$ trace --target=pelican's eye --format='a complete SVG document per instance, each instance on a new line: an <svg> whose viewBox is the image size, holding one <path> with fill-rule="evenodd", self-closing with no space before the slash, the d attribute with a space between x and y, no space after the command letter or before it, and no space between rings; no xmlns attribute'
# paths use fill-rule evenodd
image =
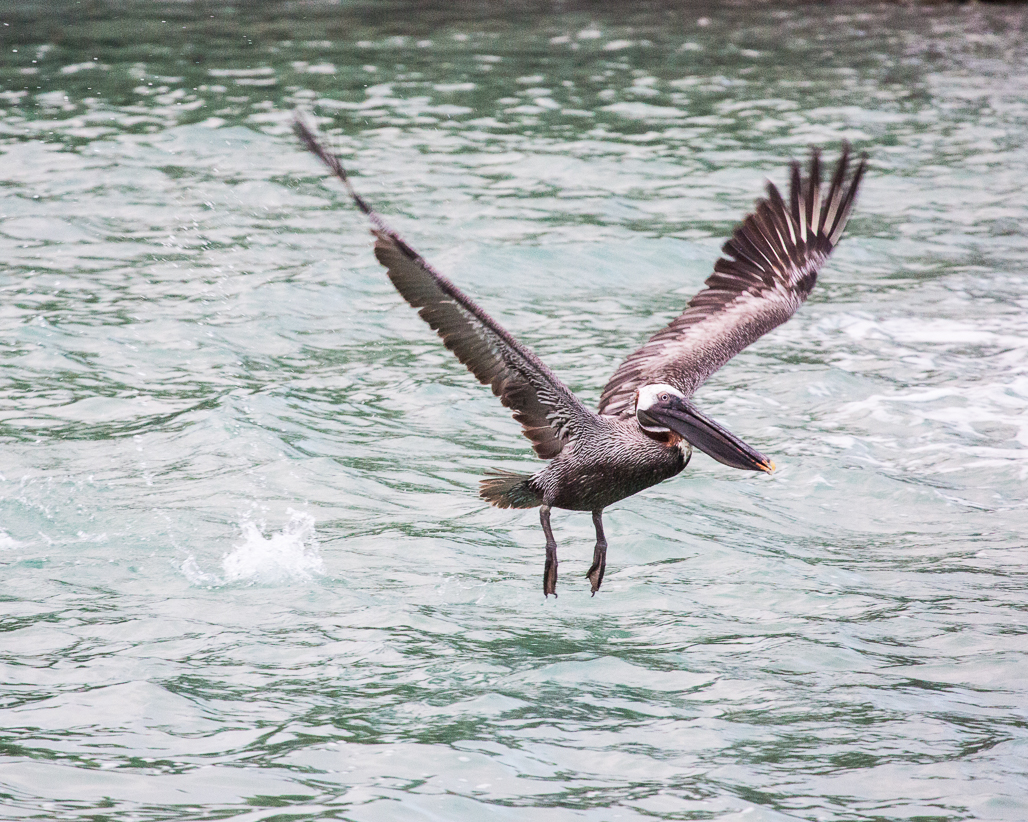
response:
<svg viewBox="0 0 1028 822"><path fill-rule="evenodd" d="M658 399L662 402L669 402L670 400L670 395L667 393L663 393L659 395Z"/></svg>

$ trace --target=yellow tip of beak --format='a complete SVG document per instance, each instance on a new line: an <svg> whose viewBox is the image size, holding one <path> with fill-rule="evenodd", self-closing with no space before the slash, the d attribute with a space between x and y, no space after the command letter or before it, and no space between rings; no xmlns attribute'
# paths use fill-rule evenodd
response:
<svg viewBox="0 0 1028 822"><path fill-rule="evenodd" d="M772 461L767 461L763 470L769 474L773 474L776 469L775 463Z"/></svg>

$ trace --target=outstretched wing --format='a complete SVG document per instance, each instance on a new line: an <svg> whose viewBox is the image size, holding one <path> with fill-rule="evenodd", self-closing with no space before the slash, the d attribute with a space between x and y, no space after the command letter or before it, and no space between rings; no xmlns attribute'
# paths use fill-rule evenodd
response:
<svg viewBox="0 0 1028 822"><path fill-rule="evenodd" d="M686 310L629 357L619 367L603 391L599 405L600 414L625 417L634 413L636 391L645 384L668 383L688 396L738 352L791 317L813 289L817 274L845 228L867 163L863 156L848 180L849 146L845 145L827 192L822 192L820 156L816 149L812 151L808 176L803 180L798 162L792 162L789 203L785 202L775 185L768 183L767 197L758 200L754 212L745 218L722 249L727 256L718 260L703 289L690 302Z"/></svg>
<svg viewBox="0 0 1028 822"><path fill-rule="evenodd" d="M529 349L515 339L451 282L432 268L421 256L402 240L354 190L338 158L328 151L298 117L295 124L296 132L307 148L326 164L344 184L357 206L371 221L375 238L375 254L400 294L440 336L445 344L481 383L489 385L505 406L510 408L539 457L546 459L554 458L583 423L595 416Z"/></svg>

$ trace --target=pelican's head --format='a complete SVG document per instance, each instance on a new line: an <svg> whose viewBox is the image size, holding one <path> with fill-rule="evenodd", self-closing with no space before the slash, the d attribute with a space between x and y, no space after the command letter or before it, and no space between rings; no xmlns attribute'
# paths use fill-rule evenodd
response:
<svg viewBox="0 0 1028 822"><path fill-rule="evenodd" d="M676 434L718 461L735 468L773 472L775 464L718 424L698 412L681 391L668 384L659 383L642 386L638 392L636 415L639 426L649 434Z"/></svg>

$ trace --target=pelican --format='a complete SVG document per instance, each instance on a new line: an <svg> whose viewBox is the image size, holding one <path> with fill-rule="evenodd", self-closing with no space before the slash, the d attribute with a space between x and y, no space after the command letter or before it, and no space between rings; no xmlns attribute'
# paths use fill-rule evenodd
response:
<svg viewBox="0 0 1028 822"><path fill-rule="evenodd" d="M772 473L773 462L698 410L690 399L705 380L738 352L791 317L812 291L819 271L840 239L853 207L868 158L863 155L850 174L850 147L845 144L827 189L823 190L819 150L813 148L805 178L798 162L792 161L788 202L769 181L766 195L734 230L704 287L677 317L624 360L607 383L594 413L534 354L408 245L354 189L339 158L328 151L299 116L294 125L301 142L339 178L355 204L371 222L375 255L400 294L438 334L447 348L512 411L537 455L549 464L532 474L492 470L480 484L480 497L499 508L538 508L545 539L544 596L556 595L557 549L550 522L552 508L591 512L596 536L592 565L586 574L594 596L605 574L607 544L601 513L608 506L679 474L688 464L694 447L729 467Z"/></svg>

